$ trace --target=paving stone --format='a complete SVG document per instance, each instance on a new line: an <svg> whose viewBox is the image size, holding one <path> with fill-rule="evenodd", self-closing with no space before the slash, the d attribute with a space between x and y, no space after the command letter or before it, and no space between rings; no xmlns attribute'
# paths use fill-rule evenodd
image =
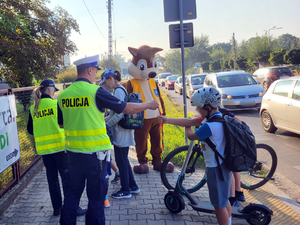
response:
<svg viewBox="0 0 300 225"><path fill-rule="evenodd" d="M152 220L156 219L155 218L154 214L137 214L137 216L138 220L142 220L145 219L146 220L147 219Z"/></svg>
<svg viewBox="0 0 300 225"><path fill-rule="evenodd" d="M166 220L166 224L169 225L185 225L185 222L182 220L173 221L171 220Z"/></svg>
<svg viewBox="0 0 300 225"><path fill-rule="evenodd" d="M164 220L155 221L153 220L147 220L147 225L166 225L166 221Z"/></svg>

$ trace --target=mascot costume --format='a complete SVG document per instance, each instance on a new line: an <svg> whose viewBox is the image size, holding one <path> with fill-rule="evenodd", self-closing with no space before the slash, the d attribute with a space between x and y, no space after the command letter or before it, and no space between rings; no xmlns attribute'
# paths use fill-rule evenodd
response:
<svg viewBox="0 0 300 225"><path fill-rule="evenodd" d="M158 86L153 78L155 77L158 65L154 55L164 49L152 47L144 45L137 49L130 47L128 48L133 57L130 65L128 68L128 72L133 78L126 83L126 88L129 93L136 93L141 101L148 102L155 100L160 104L159 110L146 110L144 113L144 124L142 128L135 130L136 151L139 165L134 166L134 172L141 174L150 172L147 164L148 160L146 156L147 150L147 139L149 134L150 136L151 149L150 152L153 158L152 162L153 170L160 171L162 160L161 156L162 152L161 143L161 125L158 121L158 117L160 114L165 115L165 108ZM174 168L173 164L169 163L166 172L173 172Z"/></svg>

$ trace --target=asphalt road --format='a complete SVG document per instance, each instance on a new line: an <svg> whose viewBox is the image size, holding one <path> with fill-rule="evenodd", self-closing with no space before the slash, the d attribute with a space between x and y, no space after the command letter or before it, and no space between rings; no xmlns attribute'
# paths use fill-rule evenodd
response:
<svg viewBox="0 0 300 225"><path fill-rule="evenodd" d="M256 143L264 143L270 145L276 151L278 159L278 163L276 171L276 174L281 175L285 178L287 178L291 181L298 186L300 186L300 135L278 129L275 134L271 134L264 131L262 127L258 111L254 110L250 110L246 111L234 111L235 115L248 124L254 134L256 138ZM183 107L183 99L182 95L175 94L174 90L168 90L160 88L165 91L172 96L172 98L178 102ZM187 112L194 112L195 108L190 105L190 99L187 98ZM282 178L282 186L286 182ZM300 193L298 197L300 200ZM299 188L297 192L299 193Z"/></svg>

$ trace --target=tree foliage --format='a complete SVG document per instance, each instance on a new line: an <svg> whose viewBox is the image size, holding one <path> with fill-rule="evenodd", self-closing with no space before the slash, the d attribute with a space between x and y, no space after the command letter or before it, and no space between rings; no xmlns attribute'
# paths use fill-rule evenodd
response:
<svg viewBox="0 0 300 225"><path fill-rule="evenodd" d="M211 59L210 55L211 51L211 48L209 44L209 36L205 35L202 34L200 37L195 37L194 40L194 47L188 48L186 50L186 54L185 56L186 60L187 68L193 67L195 62L199 62L210 61Z"/></svg>
<svg viewBox="0 0 300 225"><path fill-rule="evenodd" d="M166 73L167 72L172 72L174 74L181 74L181 54L180 49L175 49L168 51L165 56Z"/></svg>
<svg viewBox="0 0 300 225"><path fill-rule="evenodd" d="M210 54L210 58L211 56L212 60L216 61L214 60L225 60L227 57L227 53L222 49L224 48L218 48L220 49L216 49Z"/></svg>
<svg viewBox="0 0 300 225"><path fill-rule="evenodd" d="M284 60L286 63L295 64L300 64L300 49L293 49L291 50L284 55Z"/></svg>
<svg viewBox="0 0 300 225"><path fill-rule="evenodd" d="M248 44L248 51L250 52L250 56L251 60L256 61L264 62L268 62L269 57L270 59L270 54L272 50L269 39L266 35L262 36L258 36L254 38L249 39Z"/></svg>
<svg viewBox="0 0 300 225"><path fill-rule="evenodd" d="M111 69L110 67L109 69L109 59L110 58L106 57L102 59L99 64L102 70L103 68L103 70L108 69L117 70L121 72L120 64L119 63L116 59L112 59L113 64Z"/></svg>
<svg viewBox="0 0 300 225"><path fill-rule="evenodd" d="M208 71L209 70L210 62L208 61L201 63L201 65L203 69L203 71Z"/></svg>
<svg viewBox="0 0 300 225"><path fill-rule="evenodd" d="M221 61L220 60L216 60L212 62L209 67L211 71L212 70L221 70Z"/></svg>
<svg viewBox="0 0 300 225"><path fill-rule="evenodd" d="M79 28L76 20L71 17L66 10L60 7L55 8L54 12L46 7L46 0L3 0L0 4L1 19L0 20L0 31L0 60L3 65L0 72L3 73L6 80L13 87L21 87L33 85L33 78L42 79L48 77L53 77L55 74L55 69L59 67L62 63L62 57L66 54L71 54L75 52L76 48L75 44L69 40L72 30L79 33Z"/></svg>
<svg viewBox="0 0 300 225"><path fill-rule="evenodd" d="M237 67L244 70L245 69L247 68L247 58L243 56L239 56L236 60Z"/></svg>
<svg viewBox="0 0 300 225"><path fill-rule="evenodd" d="M224 60L222 66L223 69L230 69L229 62L228 60Z"/></svg>
<svg viewBox="0 0 300 225"><path fill-rule="evenodd" d="M284 64L285 63L284 60L284 56L286 53L286 49L283 49L279 51L272 52L270 55L269 61L271 64L272 65L276 66L280 64Z"/></svg>

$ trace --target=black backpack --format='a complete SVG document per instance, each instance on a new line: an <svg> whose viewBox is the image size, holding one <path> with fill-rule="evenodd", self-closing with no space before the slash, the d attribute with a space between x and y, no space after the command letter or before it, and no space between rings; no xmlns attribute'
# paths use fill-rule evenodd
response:
<svg viewBox="0 0 300 225"><path fill-rule="evenodd" d="M123 118L118 122L118 125L125 129L139 129L143 127L144 123L144 111L134 114L124 114ZM142 102L138 97L136 94L132 93L128 94L126 90L120 87L115 88L117 89L118 88L122 89L125 93L126 95L124 101L128 103L142 103Z"/></svg>
<svg viewBox="0 0 300 225"><path fill-rule="evenodd" d="M223 122L224 132L226 142L224 158L219 154L214 145L209 138L204 139L210 147L215 153L217 163L219 168L220 168L218 157L222 159L228 169L234 172L246 171L254 165L256 161L257 157L255 137L250 129L245 122L240 123L232 117L225 115L224 117L216 116L211 117L207 122Z"/></svg>

